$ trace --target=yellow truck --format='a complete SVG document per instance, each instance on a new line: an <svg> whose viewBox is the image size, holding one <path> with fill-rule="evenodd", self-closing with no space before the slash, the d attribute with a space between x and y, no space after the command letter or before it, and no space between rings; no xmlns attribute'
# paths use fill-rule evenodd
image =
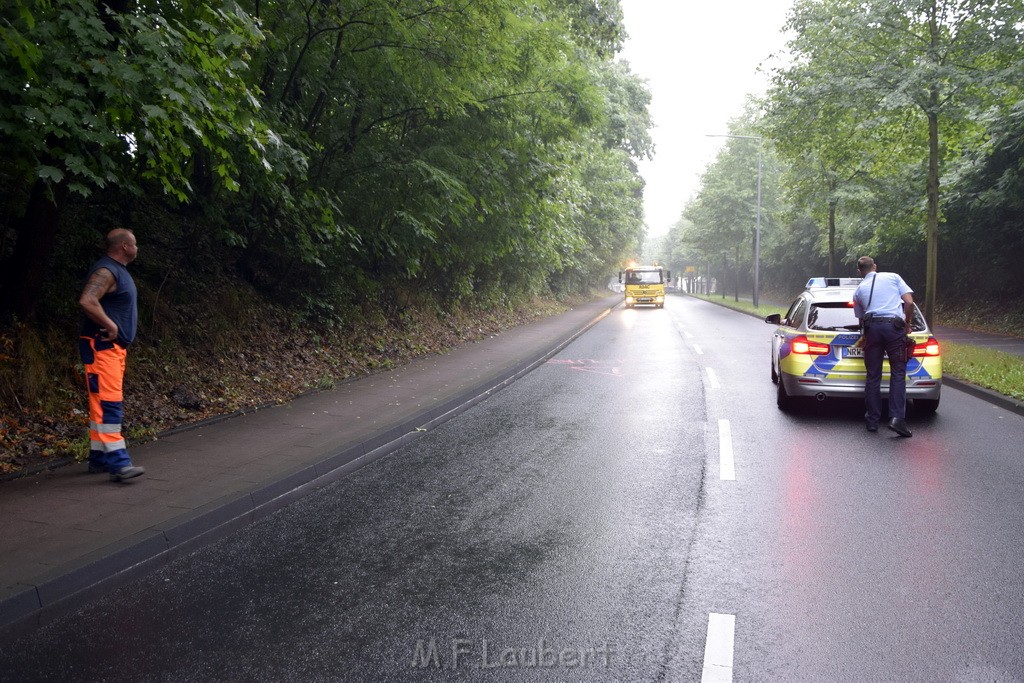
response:
<svg viewBox="0 0 1024 683"><path fill-rule="evenodd" d="M665 283L671 281L671 272L663 270L660 266L633 266L619 272L619 282L624 284L624 301L627 308L633 307L637 305L653 305L658 308L663 308L665 299Z"/></svg>

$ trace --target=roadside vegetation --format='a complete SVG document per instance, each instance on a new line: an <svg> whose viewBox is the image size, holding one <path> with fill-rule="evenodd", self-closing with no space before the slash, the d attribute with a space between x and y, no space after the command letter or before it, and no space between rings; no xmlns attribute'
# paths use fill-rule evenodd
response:
<svg viewBox="0 0 1024 683"><path fill-rule="evenodd" d="M733 296L723 297L719 294L703 295L705 294L685 294L688 296L701 299L758 317L763 318L774 313L785 315L787 309L773 304L761 303L756 309L751 302L741 299L737 301Z"/></svg>
<svg viewBox="0 0 1024 683"><path fill-rule="evenodd" d="M1003 352L970 345L946 342L941 340L943 373L974 385L989 389L1018 400L1024 400L1024 358ZM686 294L694 297L762 318L775 313L785 316L786 308L772 305L762 305L756 308L748 301L736 301L733 296L722 299L721 295ZM987 332L996 332L995 329L975 328Z"/></svg>
<svg viewBox="0 0 1024 683"><path fill-rule="evenodd" d="M928 321L1018 335L1024 334L1024 233L1021 229L1024 183L1024 4L1020 0L809 0L793 3L786 24L788 49L764 62L772 83L763 97L751 99L726 130L703 132L731 134L702 176L701 187L664 238L648 247L648 256L677 273L715 281L730 295L751 292L757 254L762 291L796 292L812 276L857 276L853 266L860 255L874 256L880 270L899 272L913 288Z"/></svg>
<svg viewBox="0 0 1024 683"><path fill-rule="evenodd" d="M442 353L462 343L474 342L608 293L583 293L560 299L538 297L511 307L479 306L469 303L444 309L413 293L405 308L387 310L375 305L362 306L359 318L344 326L297 324L295 313L280 305L265 303L258 308L246 303L244 284L222 282L216 293L198 294L190 308L181 307L163 324L182 332L163 336L160 343L141 343L130 351L125 387L126 436L133 446L151 440L164 431L223 416L283 403L306 393L328 390L345 380L393 368L422 355ZM38 471L86 458L88 452L87 417L81 368L72 343L58 330L50 330L51 339L43 340L28 328L0 331L0 392L17 407L5 410L0 420L0 477ZM32 401L24 400L26 385L38 392Z"/></svg>
<svg viewBox="0 0 1024 683"><path fill-rule="evenodd" d="M652 153L648 88L617 56L625 38L619 2L394 0L255 2L116 0L101 3L10 0L0 13L0 471L24 468L37 458L81 454L86 421L74 348L79 314L76 303L86 269L101 253L103 235L113 227L134 228L141 251L131 268L139 290L140 335L128 362L126 429L135 440L179 423L279 400L505 328L587 293L638 251L643 237L642 182L636 165Z"/></svg>
<svg viewBox="0 0 1024 683"><path fill-rule="evenodd" d="M996 350L987 349L975 346L940 341L942 348L943 373L1019 400L1024 401L1024 358Z"/></svg>

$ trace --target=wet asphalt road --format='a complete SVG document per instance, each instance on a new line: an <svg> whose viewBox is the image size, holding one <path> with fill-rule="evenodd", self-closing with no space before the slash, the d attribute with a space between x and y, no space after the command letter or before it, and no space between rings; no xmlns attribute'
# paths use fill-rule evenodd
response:
<svg viewBox="0 0 1024 683"><path fill-rule="evenodd" d="M700 681L711 622L732 625L732 647L708 655L709 671L739 680L1024 680L1024 419L956 391L946 390L937 416L909 419L913 439L864 432L859 404L822 404L788 416L776 410L768 365L770 325L699 301L673 297L664 310L617 310L540 369L410 445L207 548L201 549L0 651L0 679L161 681L258 680Z"/></svg>

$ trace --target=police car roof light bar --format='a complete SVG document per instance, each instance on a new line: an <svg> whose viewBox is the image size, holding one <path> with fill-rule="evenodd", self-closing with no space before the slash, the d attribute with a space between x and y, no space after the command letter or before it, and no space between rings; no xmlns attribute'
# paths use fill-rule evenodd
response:
<svg viewBox="0 0 1024 683"><path fill-rule="evenodd" d="M805 289L849 286L855 286L860 284L862 278L847 278L825 277L813 277L808 280Z"/></svg>

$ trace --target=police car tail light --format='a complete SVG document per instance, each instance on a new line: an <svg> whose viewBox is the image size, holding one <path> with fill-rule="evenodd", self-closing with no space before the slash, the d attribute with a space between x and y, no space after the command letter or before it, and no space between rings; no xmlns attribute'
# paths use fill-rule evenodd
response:
<svg viewBox="0 0 1024 683"><path fill-rule="evenodd" d="M939 356L941 352L940 345L934 337L929 337L925 342L917 344L913 347L912 357L935 357Z"/></svg>
<svg viewBox="0 0 1024 683"><path fill-rule="evenodd" d="M791 352L795 354L810 355L828 355L831 351L831 347L827 344L811 341L805 336L797 336L791 343Z"/></svg>

